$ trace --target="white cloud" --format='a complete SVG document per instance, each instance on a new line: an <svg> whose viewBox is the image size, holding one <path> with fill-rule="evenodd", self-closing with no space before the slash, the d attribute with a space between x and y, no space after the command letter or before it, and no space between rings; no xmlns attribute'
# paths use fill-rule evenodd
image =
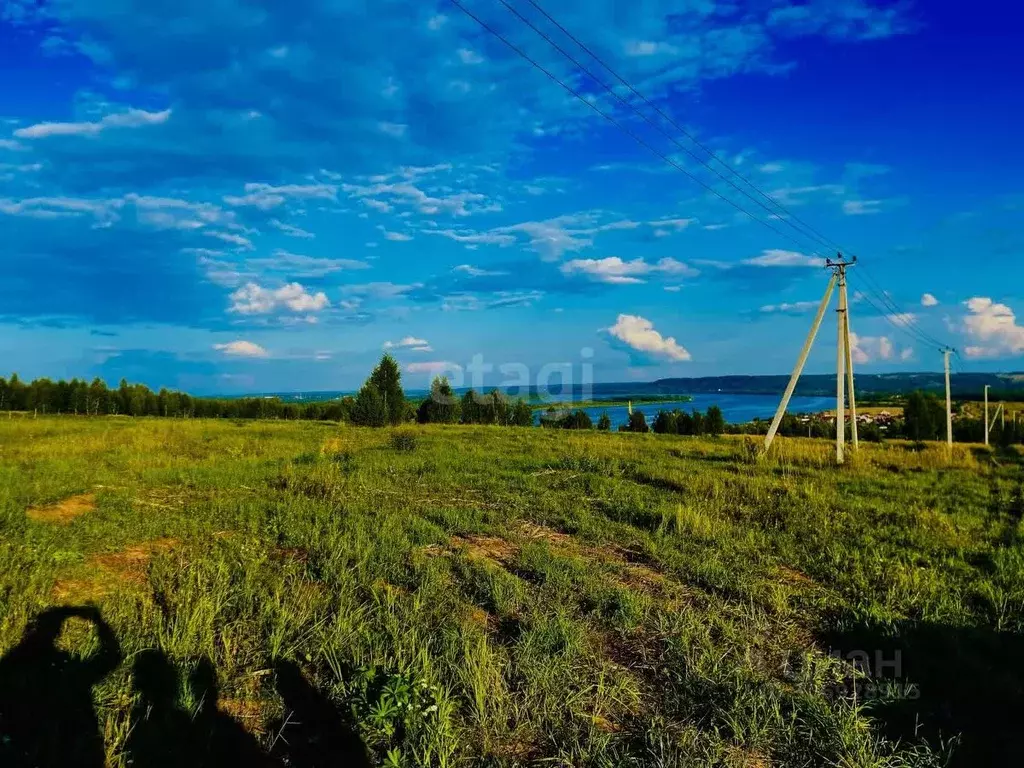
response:
<svg viewBox="0 0 1024 768"><path fill-rule="evenodd" d="M880 213L885 201L881 200L845 200L842 206L843 212L847 215L870 215Z"/></svg>
<svg viewBox="0 0 1024 768"><path fill-rule="evenodd" d="M386 341L383 346L384 349L397 349L423 347L429 347L429 343L427 340L418 338L411 336L407 336L396 342Z"/></svg>
<svg viewBox="0 0 1024 768"><path fill-rule="evenodd" d="M925 307L932 307L938 305L939 303L938 299L933 295L929 293L924 293L921 298L921 305Z"/></svg>
<svg viewBox="0 0 1024 768"><path fill-rule="evenodd" d="M461 264L454 267L452 271L461 272L471 277L500 276L507 275L507 272L486 270L469 264Z"/></svg>
<svg viewBox="0 0 1024 768"><path fill-rule="evenodd" d="M685 229L696 221L696 219L690 218L676 218L672 219L665 219L647 222L652 227L668 230L681 231Z"/></svg>
<svg viewBox="0 0 1024 768"><path fill-rule="evenodd" d="M498 291L493 293L491 298L482 299L476 294L468 292L460 292L443 297L442 306L442 311L470 311L525 306L529 306L543 298L544 293L540 291Z"/></svg>
<svg viewBox="0 0 1024 768"><path fill-rule="evenodd" d="M388 282L370 282L372 283L347 285L342 287L343 293L361 296L370 296L376 298L391 298L403 296L412 291L423 287L423 283L399 284Z"/></svg>
<svg viewBox="0 0 1024 768"><path fill-rule="evenodd" d="M255 259L251 260L248 264L273 271L286 273L295 277L316 278L339 271L368 269L370 265L363 261L348 259L337 259L314 257L289 252L282 249L276 249L271 258Z"/></svg>
<svg viewBox="0 0 1024 768"><path fill-rule="evenodd" d="M280 206L289 198L306 199L337 200L337 186L319 183L313 184L295 184L275 186L263 183L247 183L244 187L245 194L241 196L225 196L224 201L228 204L234 206L253 206L265 211Z"/></svg>
<svg viewBox="0 0 1024 768"><path fill-rule="evenodd" d="M443 230L424 230L424 234L430 234L444 236L454 241L473 246L481 244L491 244L503 247L515 244L516 240L514 236L506 234L498 234L491 232L460 232L450 229Z"/></svg>
<svg viewBox="0 0 1024 768"><path fill-rule="evenodd" d="M406 367L406 371L411 374L427 374L433 376L449 371L454 373L462 370L462 367L456 363L448 361L424 361L420 362L409 363Z"/></svg>
<svg viewBox="0 0 1024 768"><path fill-rule="evenodd" d="M824 259L807 255L799 252L776 249L766 249L759 256L743 260L743 264L762 267L822 267L826 264Z"/></svg>
<svg viewBox="0 0 1024 768"><path fill-rule="evenodd" d="M268 223L276 229L289 236L306 239L311 239L315 238L315 234L277 219L273 219Z"/></svg>
<svg viewBox="0 0 1024 768"><path fill-rule="evenodd" d="M982 343L965 347L965 354L970 357L997 357L1004 354L1017 355L1024 351L1024 327L1017 324L1015 314L1009 306L995 302L989 297L974 297L963 303L970 313L964 319L964 327L968 337Z"/></svg>
<svg viewBox="0 0 1024 768"><path fill-rule="evenodd" d="M255 283L249 282L231 294L232 305L228 311L240 314L268 314L282 309L297 313L304 313L320 311L330 305L325 292L310 293L300 284L296 282L287 284L277 289L266 289Z"/></svg>
<svg viewBox="0 0 1024 768"><path fill-rule="evenodd" d="M110 128L134 128L165 123L171 116L172 110L168 109L158 112L152 112L136 109L130 109L124 112L107 115L95 122L45 122L14 130L14 136L25 139L38 139L56 136L95 136Z"/></svg>
<svg viewBox="0 0 1024 768"><path fill-rule="evenodd" d="M209 231L204 233L225 242L234 245L243 250L254 250L254 245L248 238L234 233L229 233L213 231Z"/></svg>
<svg viewBox="0 0 1024 768"><path fill-rule="evenodd" d="M463 64L472 65L483 63L484 59L479 53L466 48L460 48L457 52L460 60Z"/></svg>
<svg viewBox="0 0 1024 768"><path fill-rule="evenodd" d="M404 233L389 231L382 228L381 230L385 239L390 241L403 242L411 241L413 238L409 235Z"/></svg>
<svg viewBox="0 0 1024 768"><path fill-rule="evenodd" d="M760 308L761 313L803 313L814 309L819 305L819 301L802 301L787 303L765 305Z"/></svg>
<svg viewBox="0 0 1024 768"><path fill-rule="evenodd" d="M885 336L874 337L870 336L861 336L851 331L850 335L851 349L851 356L854 363L861 364L878 361L888 362L897 359L904 361L908 360L913 354L913 349L909 347L902 348L898 352L895 345L889 337Z"/></svg>
<svg viewBox="0 0 1024 768"><path fill-rule="evenodd" d="M618 257L607 257L602 259L574 259L563 264L560 269L565 275L582 274L597 282L613 284L633 284L646 282L640 277L654 273L689 277L698 275L699 271L683 263L671 258L664 258L653 264L647 262L642 258L625 261Z"/></svg>
<svg viewBox="0 0 1024 768"><path fill-rule="evenodd" d="M642 317L625 314L620 314L612 327L606 329L608 333L632 349L674 362L687 361L691 360L691 355L686 349L679 345L673 337L663 337L654 327L652 322Z"/></svg>
<svg viewBox="0 0 1024 768"><path fill-rule="evenodd" d="M227 343L214 344L213 349L223 352L225 355L241 357L258 358L268 357L269 354L266 349L252 342L244 340L238 340Z"/></svg>
<svg viewBox="0 0 1024 768"><path fill-rule="evenodd" d="M675 46L669 43L644 40L629 40L624 45L624 51L627 56L634 57L643 57L672 54L678 53L679 49Z"/></svg>
<svg viewBox="0 0 1024 768"><path fill-rule="evenodd" d="M383 133L394 138L400 138L404 137L407 131L407 125L396 123L383 121L378 123L379 130Z"/></svg>

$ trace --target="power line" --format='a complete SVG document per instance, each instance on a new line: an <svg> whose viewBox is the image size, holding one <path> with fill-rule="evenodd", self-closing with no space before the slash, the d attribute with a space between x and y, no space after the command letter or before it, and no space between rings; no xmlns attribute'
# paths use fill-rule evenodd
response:
<svg viewBox="0 0 1024 768"><path fill-rule="evenodd" d="M769 222L762 220L691 173L671 158L631 131L623 124L586 99L575 89L563 81L536 61L457 0L449 1L484 29L499 40L518 55L588 107L632 138L636 142L713 194L755 221L767 227L780 236L802 248L806 245L775 227Z"/></svg>
<svg viewBox="0 0 1024 768"><path fill-rule="evenodd" d="M651 126L684 152L738 192L767 212L772 217L783 220L802 236L812 242L816 241L829 250L842 250L822 236L810 235L787 219L780 218L779 211L791 218L796 218L783 207L720 159L639 92L587 48L533 0L528 1L645 103L653 108L699 147L738 177L768 202L768 204L752 195L713 167L645 114L636 106L622 96L562 47L546 33L524 16L506 0L498 0L505 8L547 42L557 51L622 104Z"/></svg>
<svg viewBox="0 0 1024 768"><path fill-rule="evenodd" d="M706 159L702 159L655 123L635 106L616 92L536 26L505 0L499 0L501 4L587 75L659 132L725 182L777 218L780 211L786 217L782 219L801 235L829 249L853 255L849 250L825 235L791 211L718 156L657 105L650 100L553 16L535 0L527 0L527 2L610 74L630 92L691 141L708 156L757 193L767 204L758 200L714 169ZM869 290L874 292L883 304L887 305L893 314L899 315L910 329L926 343L943 346L942 342L923 331L913 318L891 299L888 293L880 287L866 273L865 278Z"/></svg>
<svg viewBox="0 0 1024 768"><path fill-rule="evenodd" d="M610 73L631 92L654 110L714 160L756 192L783 215L775 212L719 172L655 123L651 119L583 65L505 0L499 0L502 5L594 81L704 167L765 210L777 220L786 222L797 234L813 243L819 243L841 252L845 249L794 214L717 156L604 62L534 0L527 0L532 6ZM511 50L569 93L653 154L743 214L801 248L806 244L755 215L699 178L586 98L578 91L543 66L457 0L451 0L452 4ZM880 309L863 291L861 295L891 325L921 343L943 347L943 343L923 331L910 314L902 310L866 273L864 279L866 286L891 312Z"/></svg>
<svg viewBox="0 0 1024 768"><path fill-rule="evenodd" d="M844 251L841 246L784 207L781 203L761 189L727 162L718 157L716 153L700 141L662 109L645 96L554 17L535 0L527 0L533 7L633 94L691 141L713 160L743 182L763 198L769 204L806 229L822 245L829 250ZM595 80L615 95L613 90L599 80L590 72L566 53L565 55ZM520 18L524 18L504 0L499 1ZM561 51L559 47L527 21L523 20ZM713 171L707 160L698 160L706 167Z"/></svg>

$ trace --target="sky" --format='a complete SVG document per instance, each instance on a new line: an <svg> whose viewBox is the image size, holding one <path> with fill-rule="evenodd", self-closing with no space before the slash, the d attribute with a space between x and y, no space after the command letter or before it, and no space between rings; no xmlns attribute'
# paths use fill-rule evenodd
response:
<svg viewBox="0 0 1024 768"><path fill-rule="evenodd" d="M825 257L857 255L849 280L853 358L860 372L941 370L940 344L956 347L965 370L1019 370L1024 341L1021 258L1024 254L1024 66L1018 36L1024 12L1010 2L720 0L460 0L490 31L449 0L134 2L130 0L5 0L0 15L0 374L136 381L204 394L355 389L384 350L397 357L408 387L425 387L439 371L462 385L551 378L623 382L682 376L785 373L791 369L829 279ZM835 370L835 304L829 307L806 371Z"/></svg>

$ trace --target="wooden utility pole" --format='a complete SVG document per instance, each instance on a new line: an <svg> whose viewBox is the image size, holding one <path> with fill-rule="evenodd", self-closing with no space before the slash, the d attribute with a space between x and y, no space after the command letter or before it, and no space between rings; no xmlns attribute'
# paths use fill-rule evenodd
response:
<svg viewBox="0 0 1024 768"><path fill-rule="evenodd" d="M991 385L984 385L984 444L989 447L989 414L988 391Z"/></svg>
<svg viewBox="0 0 1024 768"><path fill-rule="evenodd" d="M950 375L950 369L949 358L952 348L946 347L942 350L944 358L945 387L946 401L947 442L947 445L950 451L952 450L952 423L951 400Z"/></svg>
<svg viewBox="0 0 1024 768"><path fill-rule="evenodd" d="M830 301L838 277L833 274L828 284L807 337L802 348L786 389L765 439L764 448L768 450L776 434L794 390L822 321L826 309Z"/></svg>
<svg viewBox="0 0 1024 768"><path fill-rule="evenodd" d="M845 267L840 271L841 310L844 321L844 329L846 366L848 387L848 395L851 424L851 431L852 445L855 451L858 447L858 429L853 370L852 349L850 337L850 317L845 271Z"/></svg>
<svg viewBox="0 0 1024 768"><path fill-rule="evenodd" d="M832 269L838 281L839 293L837 315L837 376L836 421L836 462L842 464L845 458L845 404L844 399L847 382L843 380L848 376L848 385L852 420L851 431L854 447L857 447L857 433L851 346L849 334L849 318L846 282L846 267L856 262L855 258L849 262L844 261L840 253L837 261L827 260L826 265Z"/></svg>
<svg viewBox="0 0 1024 768"><path fill-rule="evenodd" d="M837 260L826 260L826 267L832 270L832 275L785 391L765 439L764 448L768 450L776 434L816 336L835 287L839 286L837 317L837 369L836 446L837 462L843 463L845 446L845 391L848 386L852 420L851 432L854 448L858 445L852 361L852 347L850 342L848 301L846 286L846 268L856 262L856 257L846 262L839 253ZM848 376L848 381L843 380Z"/></svg>

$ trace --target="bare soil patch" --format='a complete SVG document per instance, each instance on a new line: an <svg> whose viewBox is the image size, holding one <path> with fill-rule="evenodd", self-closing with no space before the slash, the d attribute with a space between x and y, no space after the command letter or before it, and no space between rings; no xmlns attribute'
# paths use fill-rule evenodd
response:
<svg viewBox="0 0 1024 768"><path fill-rule="evenodd" d="M30 507L26 512L27 517L32 521L61 525L66 525L76 518L96 509L95 494L87 493L68 497L51 505Z"/></svg>
<svg viewBox="0 0 1024 768"><path fill-rule="evenodd" d="M60 603L85 603L97 601L128 585L138 586L145 583L147 567L154 554L171 550L180 543L177 539L167 537L135 545L120 551L95 555L86 562L93 568L93 573L79 578L58 580L54 585L51 593L53 598Z"/></svg>

